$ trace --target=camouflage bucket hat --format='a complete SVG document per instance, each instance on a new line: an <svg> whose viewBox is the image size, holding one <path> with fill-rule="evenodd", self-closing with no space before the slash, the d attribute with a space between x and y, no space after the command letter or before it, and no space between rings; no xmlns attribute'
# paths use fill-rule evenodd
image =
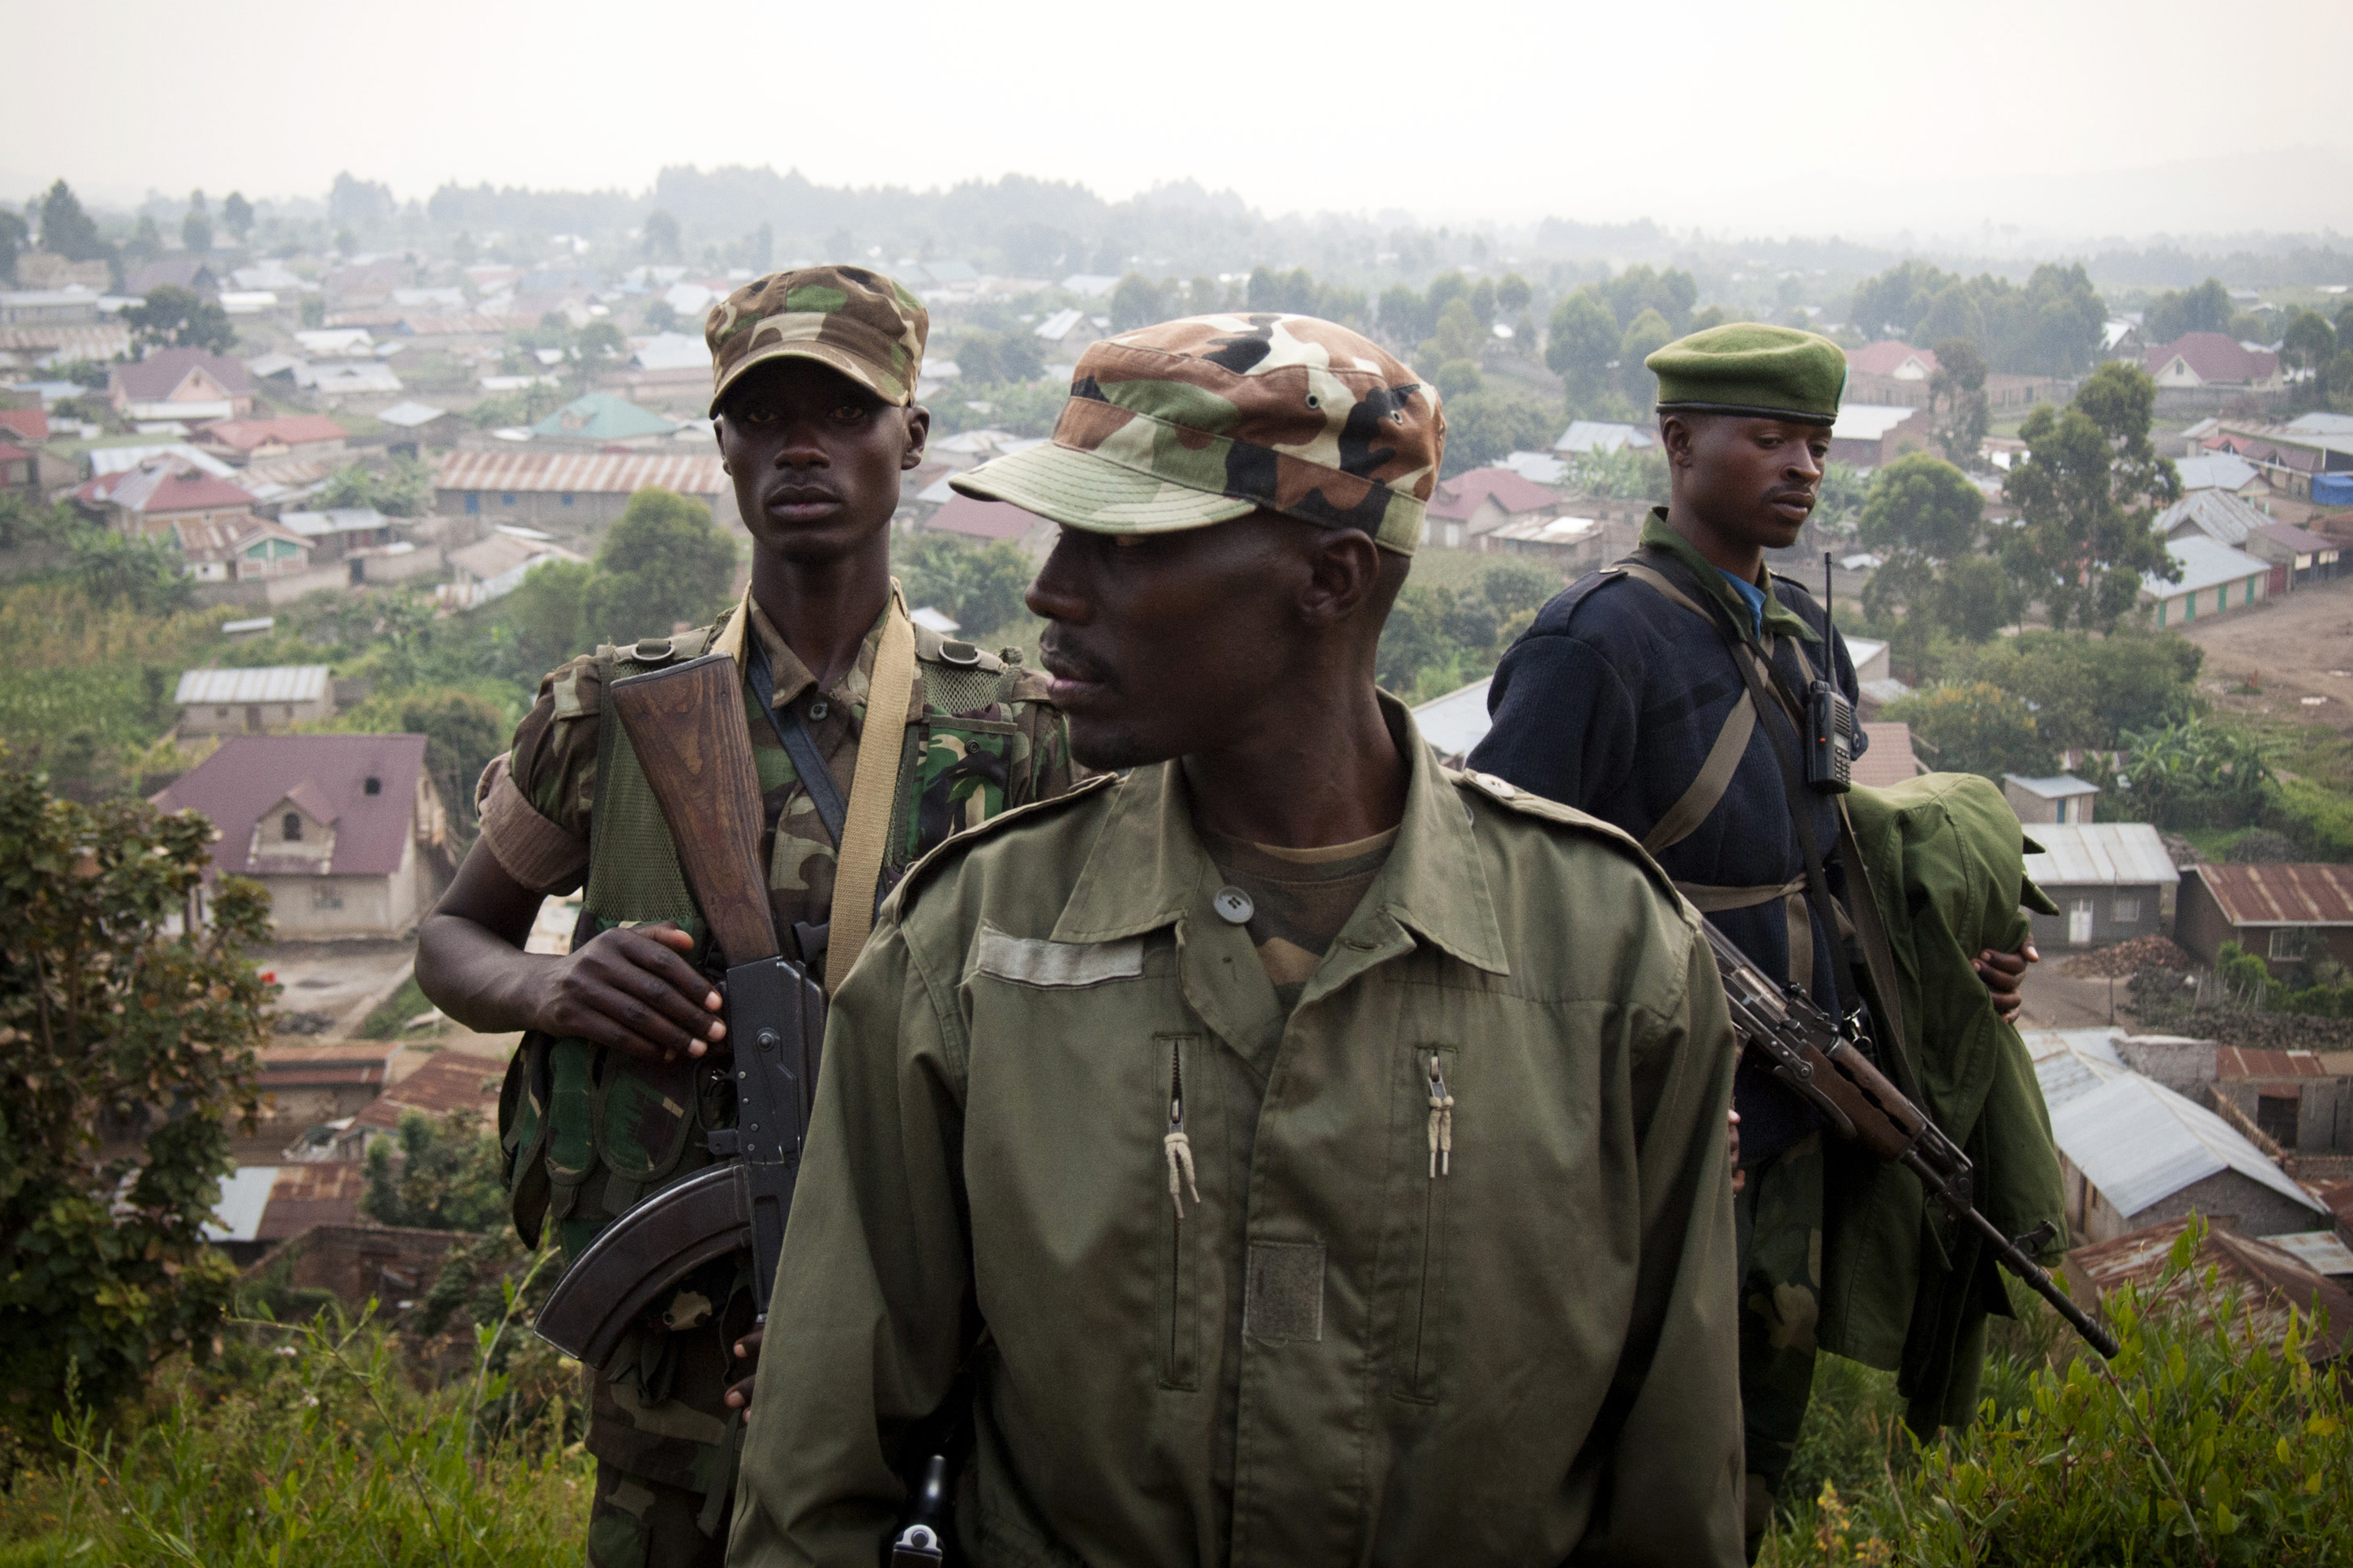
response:
<svg viewBox="0 0 2353 1568"><path fill-rule="evenodd" d="M952 488L968 496L1006 501L1072 528L1112 533L1171 532L1229 521L1262 507L1311 523L1359 528L1388 550L1410 554L1418 542L1442 450L1445 426L1436 393L1391 355L1355 331L1314 317L1270 314L1202 316L1169 321L1098 342L1082 353L1052 440L951 477Z"/></svg>
<svg viewBox="0 0 2353 1568"><path fill-rule="evenodd" d="M773 274L746 284L711 309L704 331L713 362L712 415L731 385L753 366L778 357L807 358L837 370L894 405L912 403L928 331L928 311L912 293L884 275L857 267L824 266Z"/></svg>

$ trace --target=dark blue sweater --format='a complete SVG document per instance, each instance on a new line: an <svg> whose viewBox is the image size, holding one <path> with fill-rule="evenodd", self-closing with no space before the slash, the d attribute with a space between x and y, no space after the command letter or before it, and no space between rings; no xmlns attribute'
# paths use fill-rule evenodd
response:
<svg viewBox="0 0 2353 1568"><path fill-rule="evenodd" d="M1605 819L1641 839L1688 789L1745 686L1718 629L1633 578L1596 574L1573 584L1547 604L1504 658L1489 690L1493 729L1469 757L1470 766ZM1803 856L1766 724L1760 721L1721 802L1694 832L1656 857L1676 880L1718 886L1780 884L1803 875ZM1745 1065L1735 1085L1745 1162L1762 1161L1805 1136L1814 1119L1788 1091ZM1788 973L1788 945L1784 905L1778 900L1711 916L1736 946L1776 980ZM1858 993L1837 956L1843 951L1814 920L1812 992L1854 1006ZM1824 645L1781 638L1781 668L1798 689L1814 677ZM1799 584L1777 576L1772 596L1820 634L1823 610ZM1829 801L1807 792L1816 846L1830 859L1837 855L1837 818ZM1857 682L1846 647L1832 632L1833 679L1852 702Z"/></svg>

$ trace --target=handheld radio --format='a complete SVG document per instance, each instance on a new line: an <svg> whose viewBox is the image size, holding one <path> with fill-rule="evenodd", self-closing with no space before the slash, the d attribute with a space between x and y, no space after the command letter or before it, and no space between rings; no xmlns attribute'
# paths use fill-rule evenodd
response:
<svg viewBox="0 0 2353 1568"><path fill-rule="evenodd" d="M1817 678L1808 687L1805 772L1807 784L1819 795L1841 795L1851 790L1854 716L1850 703L1832 680ZM1835 644L1831 636L1833 605L1831 552L1823 553L1824 584L1824 667L1835 673Z"/></svg>

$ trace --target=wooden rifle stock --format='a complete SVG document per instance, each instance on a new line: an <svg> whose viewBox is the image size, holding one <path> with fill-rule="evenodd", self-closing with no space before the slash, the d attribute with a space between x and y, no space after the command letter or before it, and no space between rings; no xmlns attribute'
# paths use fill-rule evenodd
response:
<svg viewBox="0 0 2353 1568"><path fill-rule="evenodd" d="M706 1146L723 1163L655 1193L615 1221L573 1260L538 1314L534 1331L571 1355L600 1369L617 1352L642 1311L694 1270L740 1249L752 1251L755 1303L765 1321L797 1173L825 1016L825 995L800 964L782 955L759 849L764 811L736 665L726 654L712 654L613 683L607 693L668 826L686 880L725 964L728 1068L736 1091L736 1126L706 1131Z"/></svg>
<svg viewBox="0 0 2353 1568"><path fill-rule="evenodd" d="M736 664L731 656L716 652L613 684L609 696L670 831L688 883L729 966L776 956L780 951L759 854L764 810Z"/></svg>

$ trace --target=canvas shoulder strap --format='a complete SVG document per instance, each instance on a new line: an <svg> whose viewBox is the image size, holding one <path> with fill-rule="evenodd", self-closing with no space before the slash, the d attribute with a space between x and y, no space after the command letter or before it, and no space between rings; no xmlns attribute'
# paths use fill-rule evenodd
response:
<svg viewBox="0 0 2353 1568"><path fill-rule="evenodd" d="M1653 856L1683 841L1698 829L1722 801L1756 731L1756 711L1746 700L1733 702L1703 764L1687 789L1655 823L1641 841L1642 847ZM1714 618L1665 574L1630 555L1603 570L1641 581L1672 603L1714 624Z"/></svg>
<svg viewBox="0 0 2353 1568"><path fill-rule="evenodd" d="M839 989L870 935L899 781L902 737L911 707L916 672L914 629L894 579L876 661L839 853L826 967L828 994Z"/></svg>

